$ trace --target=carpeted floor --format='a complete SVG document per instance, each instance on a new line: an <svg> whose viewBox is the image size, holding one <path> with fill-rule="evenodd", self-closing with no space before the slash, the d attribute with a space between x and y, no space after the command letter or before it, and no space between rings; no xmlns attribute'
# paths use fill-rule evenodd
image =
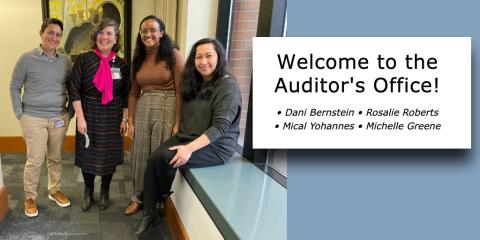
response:
<svg viewBox="0 0 480 240"><path fill-rule="evenodd" d="M73 153L65 153L63 159L62 192L70 198L72 205L67 208L58 207L54 202L48 199L46 161L44 162L38 188L37 206L40 214L34 218L25 217L23 202L24 197L23 190L23 171L25 160L25 154L7 154L1 153L0 157L2 165L4 183L7 187L9 192L9 212L4 221L0 222L0 239L4 240L17 239L46 240L61 239L112 240L135 239L134 230L142 216L141 212L131 216L125 216L124 211L128 204L133 191L130 165L128 160L118 168L111 183L110 196L112 203L109 208L104 211L99 211L96 203L88 212L82 212L80 204L83 197L83 179L79 168L73 165ZM172 239L163 218L159 225L155 226L149 234L141 239ZM95 183L95 200L99 199L100 180L97 176ZM129 159L128 152L125 158Z"/></svg>

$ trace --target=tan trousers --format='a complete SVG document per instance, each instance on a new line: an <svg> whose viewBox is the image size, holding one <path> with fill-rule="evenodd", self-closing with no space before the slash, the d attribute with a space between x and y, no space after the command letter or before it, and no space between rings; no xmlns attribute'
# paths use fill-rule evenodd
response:
<svg viewBox="0 0 480 240"><path fill-rule="evenodd" d="M31 116L25 114L21 117L20 122L27 147L27 159L24 170L24 187L25 199L31 198L36 199L37 195L37 188L42 164L47 154L48 181L48 190L50 194L52 194L60 189L60 181L62 170L62 164L61 155L63 143L70 119L68 113L66 113L61 116L52 118L42 118ZM58 126L59 120L64 120L64 126ZM57 126L54 125L57 121Z"/></svg>

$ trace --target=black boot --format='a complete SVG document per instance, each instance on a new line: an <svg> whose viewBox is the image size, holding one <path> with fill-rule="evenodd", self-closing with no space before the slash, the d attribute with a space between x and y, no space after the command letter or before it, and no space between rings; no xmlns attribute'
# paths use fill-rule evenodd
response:
<svg viewBox="0 0 480 240"><path fill-rule="evenodd" d="M100 210L104 211L103 210L107 209L110 204L109 195L109 187L102 186L101 188L100 197L98 205Z"/></svg>
<svg viewBox="0 0 480 240"><path fill-rule="evenodd" d="M159 217L165 217L165 202L164 200L168 198L172 193L173 195L173 191L171 191L167 194L164 194L162 197L162 199L164 199L156 208L157 212Z"/></svg>
<svg viewBox="0 0 480 240"><path fill-rule="evenodd" d="M81 207L82 211L87 211L91 206L93 202L93 188L85 187L84 190L84 196L83 200L81 204Z"/></svg>
<svg viewBox="0 0 480 240"><path fill-rule="evenodd" d="M150 210L144 210L144 214L142 219L138 226L137 227L135 233L138 236L142 236L146 234L150 229L153 226L157 224L158 224L159 221L157 220L159 219L156 211Z"/></svg>

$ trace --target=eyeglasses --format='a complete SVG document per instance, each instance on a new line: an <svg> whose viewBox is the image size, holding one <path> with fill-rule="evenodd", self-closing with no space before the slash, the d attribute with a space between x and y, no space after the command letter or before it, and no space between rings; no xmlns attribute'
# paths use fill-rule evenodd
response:
<svg viewBox="0 0 480 240"><path fill-rule="evenodd" d="M145 35L149 33L149 31L152 35L153 34L158 31L161 31L158 29L151 28L149 29L140 29L140 31L139 31L141 35Z"/></svg>

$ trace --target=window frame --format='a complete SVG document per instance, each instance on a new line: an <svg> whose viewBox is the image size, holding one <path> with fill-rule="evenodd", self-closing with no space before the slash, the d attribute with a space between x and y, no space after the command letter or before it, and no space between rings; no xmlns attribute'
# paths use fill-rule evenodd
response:
<svg viewBox="0 0 480 240"><path fill-rule="evenodd" d="M237 144L236 150L244 157L250 161L284 187L287 188L287 176L282 174L270 165L269 162L274 161L272 152L278 150L274 149L253 149L252 118L252 91L253 75L250 81L249 99L247 115L244 142L243 146ZM287 0L260 0L260 5L258 23L256 37L284 37L286 32ZM225 47L227 55L227 59L229 59L230 46L232 33L231 28L233 24L234 0L222 0L218 3L217 26L216 37Z"/></svg>

